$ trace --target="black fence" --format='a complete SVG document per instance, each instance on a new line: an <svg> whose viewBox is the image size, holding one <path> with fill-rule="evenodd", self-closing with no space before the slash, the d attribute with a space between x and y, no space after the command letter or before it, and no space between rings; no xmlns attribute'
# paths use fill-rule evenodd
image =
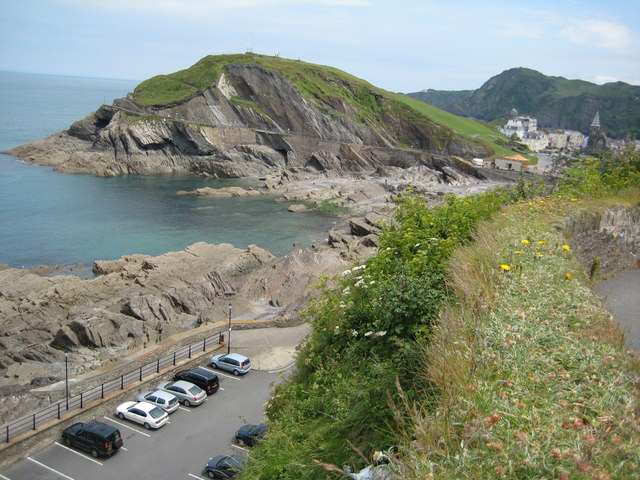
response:
<svg viewBox="0 0 640 480"><path fill-rule="evenodd" d="M14 437L30 430L37 430L38 426L56 419L60 419L65 414L74 410L81 409L89 403L97 399L103 399L107 394L119 390L123 390L130 384L143 381L144 379L156 374L169 365L175 366L179 361L190 358L196 353L218 345L224 341L223 332L227 330L221 329L200 341L180 348L169 354L119 376L98 386L74 396L65 399L42 410L9 423L2 427L5 437L5 442L9 442Z"/></svg>

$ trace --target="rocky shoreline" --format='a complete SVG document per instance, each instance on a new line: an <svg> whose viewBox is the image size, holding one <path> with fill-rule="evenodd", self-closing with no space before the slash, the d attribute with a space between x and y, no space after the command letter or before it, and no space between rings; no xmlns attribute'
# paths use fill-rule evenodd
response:
<svg viewBox="0 0 640 480"><path fill-rule="evenodd" d="M321 177L291 179L291 175L286 179L268 179L258 192L278 192L283 200L307 202L329 201L346 209L324 243L298 249L281 259L256 246L240 249L227 244L215 245L197 243L179 252L171 252L158 256L128 255L116 260L94 262L93 270L98 276L89 279L70 274L57 274L62 267L39 267L31 270L0 267L0 315L2 319L0 341L0 390L3 394L0 403L0 422L38 408L43 400L41 395L33 395L31 390L59 381L64 374L65 351L72 371L75 376L104 367L121 357L159 342L173 335L184 333L226 318L228 302L233 302L233 321L269 319L273 325L287 326L299 323L298 314L308 302L307 289L320 275L334 275L354 263L365 259L376 251L380 227L392 210L391 197L410 187L427 190L434 203L445 193L469 194L495 187L493 182L463 182L437 185L430 182L411 182L382 177L369 177L332 179ZM231 194L252 194L235 189Z"/></svg>

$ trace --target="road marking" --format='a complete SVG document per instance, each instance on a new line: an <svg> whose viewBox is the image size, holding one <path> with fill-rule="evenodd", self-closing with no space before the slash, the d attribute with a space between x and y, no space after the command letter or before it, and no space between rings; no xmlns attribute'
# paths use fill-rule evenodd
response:
<svg viewBox="0 0 640 480"><path fill-rule="evenodd" d="M233 380L241 381L241 379L236 376L234 376L211 370L205 368L205 367L201 367L203 368L217 374L217 375L222 376L226 378L235 379Z"/></svg>
<svg viewBox="0 0 640 480"><path fill-rule="evenodd" d="M70 480L74 480L74 478L66 475L36 460L30 457L27 457L27 459L38 465L55 473L65 478Z"/></svg>
<svg viewBox="0 0 640 480"><path fill-rule="evenodd" d="M197 475L196 475L189 473L188 475L191 477L201 480L205 480L203 478Z"/></svg>
<svg viewBox="0 0 640 480"><path fill-rule="evenodd" d="M242 447L238 445L232 444L231 445L231 446L238 449L248 453L249 451L249 450Z"/></svg>
<svg viewBox="0 0 640 480"><path fill-rule="evenodd" d="M134 431L134 432L138 433L147 437L150 437L150 435L140 431L125 424L112 419L108 417L104 416L104 418L123 427L127 428Z"/></svg>
<svg viewBox="0 0 640 480"><path fill-rule="evenodd" d="M4 476L5 475L0 474L0 479L5 480L12 480L10 479L9 478Z"/></svg>
<svg viewBox="0 0 640 480"><path fill-rule="evenodd" d="M179 406L181 407L177 407L181 410L186 411L190 413L191 413L191 409L185 407Z"/></svg>
<svg viewBox="0 0 640 480"><path fill-rule="evenodd" d="M80 456L97 464L102 466L104 464L94 459L89 457L84 454L66 446L58 442L55 442L55 444L63 448Z"/></svg>

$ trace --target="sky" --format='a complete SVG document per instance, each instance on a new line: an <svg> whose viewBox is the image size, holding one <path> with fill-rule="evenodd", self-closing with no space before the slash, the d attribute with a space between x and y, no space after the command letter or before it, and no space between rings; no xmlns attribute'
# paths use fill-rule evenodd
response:
<svg viewBox="0 0 640 480"><path fill-rule="evenodd" d="M532 2L509 0L197 0L0 0L0 70L7 71L139 80L188 68L206 55L252 52L336 67L389 91L408 93L430 88L441 90L476 89L492 77L513 67L527 67L548 75L599 83L621 81L640 86L640 0L539 0Z"/></svg>

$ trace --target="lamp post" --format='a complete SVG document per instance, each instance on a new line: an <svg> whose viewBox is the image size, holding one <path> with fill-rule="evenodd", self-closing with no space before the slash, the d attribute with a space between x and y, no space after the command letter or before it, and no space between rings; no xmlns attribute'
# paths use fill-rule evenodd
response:
<svg viewBox="0 0 640 480"><path fill-rule="evenodd" d="M231 336L231 323L232 305L230 302L228 305L228 349L227 354L231 353L230 352Z"/></svg>
<svg viewBox="0 0 640 480"><path fill-rule="evenodd" d="M68 385L68 353L64 353L65 359L65 388L66 406L66 410L70 409L69 408L68 400L69 396Z"/></svg>

